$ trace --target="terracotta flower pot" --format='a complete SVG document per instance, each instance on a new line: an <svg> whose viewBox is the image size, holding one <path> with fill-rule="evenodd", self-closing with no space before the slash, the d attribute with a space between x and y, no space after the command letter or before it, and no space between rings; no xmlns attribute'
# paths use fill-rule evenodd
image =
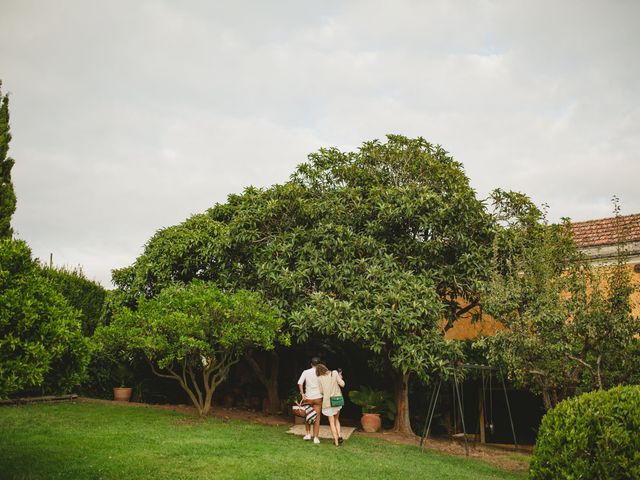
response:
<svg viewBox="0 0 640 480"><path fill-rule="evenodd" d="M381 419L380 414L374 413L363 413L361 418L361 422L363 430L370 433L376 432L380 430L381 426Z"/></svg>
<svg viewBox="0 0 640 480"><path fill-rule="evenodd" d="M126 387L116 387L113 389L114 393L114 400L116 401L129 402L132 394L132 388Z"/></svg>

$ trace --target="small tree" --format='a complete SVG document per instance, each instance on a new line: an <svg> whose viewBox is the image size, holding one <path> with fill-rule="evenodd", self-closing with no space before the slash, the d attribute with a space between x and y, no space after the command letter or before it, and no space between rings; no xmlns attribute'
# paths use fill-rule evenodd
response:
<svg viewBox="0 0 640 480"><path fill-rule="evenodd" d="M16 207L16 198L11 178L11 171L15 161L7 155L11 138L9 119L9 100L7 95L3 96L1 89L2 83L0 80L0 238L10 238L13 233L11 225L11 219Z"/></svg>
<svg viewBox="0 0 640 480"><path fill-rule="evenodd" d="M615 266L595 269L580 253L571 237L571 224L567 221L558 225L546 224L543 213L522 194L495 192L496 218L500 224L496 237L491 278L484 287L483 308L507 328L492 337L482 339L478 344L486 346L491 361L502 365L516 385L542 395L545 407L549 409L566 397L585 391L611 386L622 373L623 359L637 341L633 338L640 332L640 322L631 314L630 299L633 288L621 249Z"/></svg>
<svg viewBox="0 0 640 480"><path fill-rule="evenodd" d="M238 361L248 347L258 347L268 350L273 348L282 320L257 294L241 290L229 295L208 283L196 280L187 286L176 285L165 288L153 299L140 299L135 311L124 307L115 314L110 325L97 329L96 338L105 348L118 349L129 355L140 353L147 359L155 375L177 381L193 403L200 415L206 415L210 410L213 394L220 383L225 380L231 366Z"/></svg>

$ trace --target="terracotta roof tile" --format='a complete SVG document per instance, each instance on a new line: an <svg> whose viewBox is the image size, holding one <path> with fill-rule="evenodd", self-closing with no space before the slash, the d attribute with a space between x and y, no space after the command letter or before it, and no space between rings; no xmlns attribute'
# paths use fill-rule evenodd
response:
<svg viewBox="0 0 640 480"><path fill-rule="evenodd" d="M576 242L579 247L586 247L615 244L618 240L619 232L622 231L622 239L628 241L640 241L640 213L630 215L578 222L572 224L573 235Z"/></svg>

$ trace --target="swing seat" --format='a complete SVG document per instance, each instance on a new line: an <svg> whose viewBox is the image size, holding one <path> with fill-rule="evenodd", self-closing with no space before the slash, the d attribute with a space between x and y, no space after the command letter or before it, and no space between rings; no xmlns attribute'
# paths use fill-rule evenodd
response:
<svg viewBox="0 0 640 480"><path fill-rule="evenodd" d="M462 432L458 433L451 434L452 439L460 441L464 441L464 435L466 435ZM470 441L474 441L479 440L479 434L473 433L468 433L466 438Z"/></svg>

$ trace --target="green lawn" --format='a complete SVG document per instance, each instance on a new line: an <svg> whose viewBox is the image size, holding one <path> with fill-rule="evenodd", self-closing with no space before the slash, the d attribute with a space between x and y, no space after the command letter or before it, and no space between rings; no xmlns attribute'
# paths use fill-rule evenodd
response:
<svg viewBox="0 0 640 480"><path fill-rule="evenodd" d="M397 479L522 479L526 475L505 472L477 461L428 452L422 454L417 447L391 444L385 441L354 435L339 449L326 440L320 445L313 445L286 433L286 428L214 419L201 420L171 411L116 405L85 403L61 403L0 408L0 478L5 479L199 479L265 479L296 478Z"/></svg>

